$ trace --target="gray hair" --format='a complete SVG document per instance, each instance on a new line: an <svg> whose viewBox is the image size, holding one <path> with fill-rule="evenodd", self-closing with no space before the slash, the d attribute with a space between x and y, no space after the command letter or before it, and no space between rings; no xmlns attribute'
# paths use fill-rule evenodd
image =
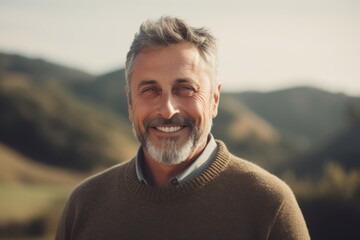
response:
<svg viewBox="0 0 360 240"><path fill-rule="evenodd" d="M217 69L217 49L215 37L211 35L207 29L201 28L194 28L190 26L182 20L174 17L165 16L167 17L161 17L159 20L155 21L148 20L141 25L138 33L136 33L129 51L127 54L125 69L125 74L127 87L130 88L130 82L132 75L135 57L141 52L142 48L160 46L166 46L177 43L188 42L196 46L201 56L205 61L209 68L212 89L215 89L217 80L216 81Z"/></svg>

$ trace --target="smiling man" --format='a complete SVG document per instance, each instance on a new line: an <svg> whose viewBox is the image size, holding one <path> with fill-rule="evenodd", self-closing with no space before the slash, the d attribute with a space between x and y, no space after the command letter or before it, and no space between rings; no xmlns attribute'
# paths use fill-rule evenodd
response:
<svg viewBox="0 0 360 240"><path fill-rule="evenodd" d="M216 116L220 90L220 84L215 88L211 88L210 70L194 45L186 42L165 46L149 47L141 51L134 60L128 89L129 103L129 115L134 127L134 131L143 147L144 162L147 167L147 181L153 185L165 187L169 185L169 181L189 167L205 148L207 144L212 123L212 119Z"/></svg>
<svg viewBox="0 0 360 240"><path fill-rule="evenodd" d="M136 135L141 144L136 156L128 162L113 167L85 181L74 191L67 204L59 224L56 239L302 239L310 239L305 222L292 191L279 179L257 166L230 153L223 142L214 139L211 133L212 120L217 114L221 86L216 80L216 40L206 29L192 28L179 18L165 17L155 21L147 21L142 25L133 42L127 56L126 71L129 117Z"/></svg>

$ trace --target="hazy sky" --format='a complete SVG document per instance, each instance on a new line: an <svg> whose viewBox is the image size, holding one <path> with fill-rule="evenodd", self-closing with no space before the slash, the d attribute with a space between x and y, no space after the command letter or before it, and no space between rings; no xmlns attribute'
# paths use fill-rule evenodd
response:
<svg viewBox="0 0 360 240"><path fill-rule="evenodd" d="M219 45L219 79L223 84L223 89L235 91L254 90L270 90L300 85L309 85L336 92L343 92L360 97L360 1L356 0L222 0L215 1L205 0L49 0L0 0L0 52L17 53L32 57L40 57L54 62L81 69L94 74L101 74L122 67L125 61L125 57L134 35L143 21L149 18L154 19L164 15L173 15L184 19L192 25L199 27L206 26L217 37Z"/></svg>

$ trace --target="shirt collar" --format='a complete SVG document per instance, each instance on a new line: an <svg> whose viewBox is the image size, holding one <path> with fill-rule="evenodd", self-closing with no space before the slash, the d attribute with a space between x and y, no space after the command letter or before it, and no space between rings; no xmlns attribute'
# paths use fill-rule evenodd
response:
<svg viewBox="0 0 360 240"><path fill-rule="evenodd" d="M137 177L139 181L147 185L148 185L148 182L146 180L143 172L144 158L142 147L140 145L140 148L138 149L135 161L135 168Z"/></svg>
<svg viewBox="0 0 360 240"><path fill-rule="evenodd" d="M201 172L207 168L211 163L214 157L217 147L215 140L210 133L209 138L210 138L205 148L198 158L187 168L180 174L174 178L170 180L170 185L177 185L181 183L189 180L201 174ZM135 161L135 165L137 177L139 181L147 185L149 185L145 177L143 169L144 169L144 157L142 148L141 146L138 150Z"/></svg>

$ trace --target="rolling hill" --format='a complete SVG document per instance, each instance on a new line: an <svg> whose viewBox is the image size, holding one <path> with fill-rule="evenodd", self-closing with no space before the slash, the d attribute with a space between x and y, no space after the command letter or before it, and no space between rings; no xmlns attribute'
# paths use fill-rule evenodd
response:
<svg viewBox="0 0 360 240"><path fill-rule="evenodd" d="M67 184L72 185L76 184L85 178L87 176L85 174L73 171L59 169L59 168L49 166L32 160L20 154L7 146L3 144L0 144L0 183L12 183L35 184Z"/></svg>
<svg viewBox="0 0 360 240"><path fill-rule="evenodd" d="M353 169L360 169L360 120L359 124L354 126L350 126L342 132L313 149L305 153L296 156L283 165L279 171L283 171L285 169L293 169L296 174L301 177L319 177L327 164L336 164L342 167L346 171L350 171Z"/></svg>
<svg viewBox="0 0 360 240"><path fill-rule="evenodd" d="M257 92L251 92L235 93L230 95L242 102L260 116L268 121L286 137L291 138L295 138L311 145L318 144L319 142L331 137L344 130L348 126L348 121L346 113L349 106L353 105L360 106L360 97L350 97L340 93L333 93L310 87L297 87L293 88L263 93Z"/></svg>
<svg viewBox="0 0 360 240"><path fill-rule="evenodd" d="M79 97L100 105L109 109L115 112L123 117L127 119L127 99L125 91L125 85L126 85L124 73L124 69L120 69L103 75L98 76L92 81L75 81L68 85L68 89L75 95Z"/></svg>
<svg viewBox="0 0 360 240"><path fill-rule="evenodd" d="M39 82L60 81L64 83L68 82L79 81L88 81L93 79L94 77L91 75L82 71L52 63L49 62L42 59L34 59L14 54L10 54L0 53L0 79L9 78L13 76L21 76L21 77L32 81Z"/></svg>
<svg viewBox="0 0 360 240"><path fill-rule="evenodd" d="M95 168L108 166L129 159L134 154L137 145L133 139L131 131L121 118L96 106L92 106L79 101L59 86L52 84L35 84L19 77L15 82L14 79L0 81L0 141L24 155L34 160L50 165L83 170L90 170Z"/></svg>
<svg viewBox="0 0 360 240"><path fill-rule="evenodd" d="M286 159L286 156L289 152L294 150L294 145L288 148L284 148L284 143L282 138L278 131L268 122L264 119L260 117L243 104L235 99L234 97L228 95L224 95L221 97L218 116L214 120L214 125L212 131L213 135L217 138L223 140L231 151L233 153L245 159L255 162L268 169L272 169Z"/></svg>

